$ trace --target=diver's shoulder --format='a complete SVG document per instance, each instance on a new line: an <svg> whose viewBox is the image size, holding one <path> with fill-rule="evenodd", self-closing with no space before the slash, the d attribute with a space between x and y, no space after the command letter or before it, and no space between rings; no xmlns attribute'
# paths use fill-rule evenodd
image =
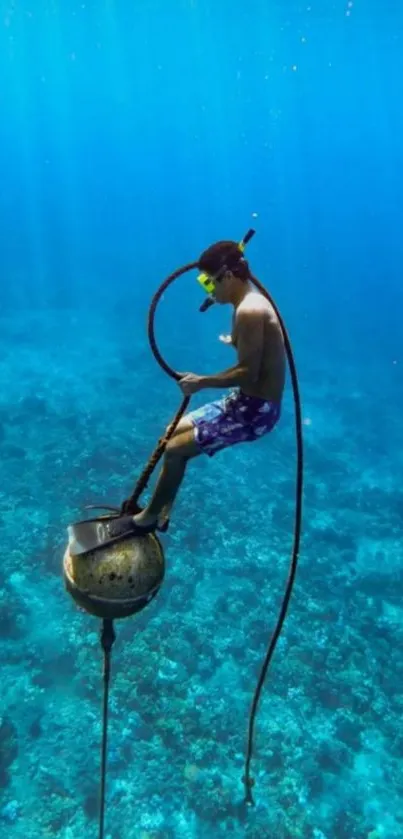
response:
<svg viewBox="0 0 403 839"><path fill-rule="evenodd" d="M265 296L259 291L252 290L243 299L238 308L238 312L261 312L271 316L275 314L272 306Z"/></svg>

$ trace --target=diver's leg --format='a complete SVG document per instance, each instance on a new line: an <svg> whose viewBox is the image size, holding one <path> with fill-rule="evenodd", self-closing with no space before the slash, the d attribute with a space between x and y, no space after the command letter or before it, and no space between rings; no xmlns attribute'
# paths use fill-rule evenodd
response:
<svg viewBox="0 0 403 839"><path fill-rule="evenodd" d="M192 420L189 415L184 415L180 420L171 438L170 437L171 441L186 431L192 430L194 428L194 424ZM173 504L173 500L164 505L161 512L158 516L159 525L162 526L168 522L170 516L171 510ZM168 425L167 432L169 429Z"/></svg>
<svg viewBox="0 0 403 839"><path fill-rule="evenodd" d="M182 482L188 461L203 452L211 456L226 443L220 440L220 424L225 416L225 400L220 400L203 406L182 420L187 420L191 417L190 427L170 439L166 446L163 465L152 497L148 505L134 516L128 515L120 517L108 525L108 530L110 538L117 538L143 530L147 533L161 525L161 518L164 519L172 506Z"/></svg>
<svg viewBox="0 0 403 839"><path fill-rule="evenodd" d="M148 505L138 514L134 516L134 521L140 526L147 526L154 523L160 516L163 510L166 518L166 511L171 509L183 479L188 461L202 453L195 439L193 426L191 428L174 437L169 441L165 452L163 466L160 473L154 493Z"/></svg>
<svg viewBox="0 0 403 839"><path fill-rule="evenodd" d="M171 438L169 439L173 439L184 432L190 430L194 427L194 424L188 415L184 415L180 420ZM170 426L168 426L167 431L168 430Z"/></svg>

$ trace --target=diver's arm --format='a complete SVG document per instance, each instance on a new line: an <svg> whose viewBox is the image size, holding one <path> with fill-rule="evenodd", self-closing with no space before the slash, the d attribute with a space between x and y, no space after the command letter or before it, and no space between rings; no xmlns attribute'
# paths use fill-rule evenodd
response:
<svg viewBox="0 0 403 839"><path fill-rule="evenodd" d="M229 388L237 386L247 385L251 381L247 365L242 365L238 363L232 367L213 375L201 377L201 389L216 388Z"/></svg>

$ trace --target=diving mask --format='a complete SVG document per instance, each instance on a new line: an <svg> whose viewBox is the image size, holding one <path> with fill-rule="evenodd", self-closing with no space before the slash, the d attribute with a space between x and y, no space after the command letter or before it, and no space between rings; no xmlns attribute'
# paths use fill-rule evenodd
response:
<svg viewBox="0 0 403 839"><path fill-rule="evenodd" d="M219 272L214 279L209 275L203 272L198 275L197 280L209 297L200 307L200 311L203 312L207 310L215 301L214 292L215 294L215 283L220 280L227 270L227 266L223 265ZM242 255L246 246L255 233L255 230L250 229L238 245L238 249Z"/></svg>

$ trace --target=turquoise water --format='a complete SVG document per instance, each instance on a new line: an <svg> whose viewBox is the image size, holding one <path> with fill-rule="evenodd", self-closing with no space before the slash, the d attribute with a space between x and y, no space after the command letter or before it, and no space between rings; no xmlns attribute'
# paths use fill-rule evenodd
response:
<svg viewBox="0 0 403 839"><path fill-rule="evenodd" d="M38 2L0 3L0 202L2 270L0 284L0 530L2 552L0 602L2 685L0 704L0 837L80 839L98 835L102 692L101 622L79 610L64 589L61 569L68 524L82 516L83 505L102 499L118 505L130 493L158 439L179 405L181 393L156 365L147 343L146 319L151 296L165 277L218 238L241 238L252 225L257 232L247 251L252 269L272 293L285 320L295 355L302 397L305 461L303 537L294 595L258 710L252 767L256 807L244 809L242 784L248 715L261 664L279 612L290 562L295 508L295 430L291 387L288 381L281 422L270 437L191 463L164 544L167 574L159 595L143 613L117 624L111 678L105 839L399 839L403 833L401 716L403 699L402 547L402 284L403 14L393 2L252 3L206 2ZM189 274L165 294L156 318L159 347L175 369L211 374L232 364L231 351L216 339L229 326L230 312L217 307L202 316L197 312L204 295Z"/></svg>

